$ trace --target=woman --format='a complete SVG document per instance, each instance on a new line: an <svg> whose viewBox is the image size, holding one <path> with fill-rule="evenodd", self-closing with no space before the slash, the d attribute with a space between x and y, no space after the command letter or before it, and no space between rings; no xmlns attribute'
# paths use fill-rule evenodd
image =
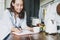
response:
<svg viewBox="0 0 60 40"><path fill-rule="evenodd" d="M19 28L31 30L33 28L27 27L26 22L26 14L24 8L24 4L23 0L12 0L10 5L10 9L9 7L8 10L10 13L10 17L13 17L11 18L10 18L11 24L12 22L13 27L11 31L13 31L17 30L17 31L19 30L15 28L17 27L21 27ZM13 19L13 20L12 21L12 19ZM13 23L13 21L14 21L14 22Z"/></svg>
<svg viewBox="0 0 60 40"><path fill-rule="evenodd" d="M49 5L45 18L45 20L46 30L45 31L50 34L54 34L58 32L56 31L60 32L60 2L57 2L51 5ZM53 10L54 10L54 11L53 12ZM58 30L57 31L57 29L58 29Z"/></svg>
<svg viewBox="0 0 60 40"><path fill-rule="evenodd" d="M1 23L6 27L2 29L4 29L3 35L5 39L8 38L6 36L11 32L20 32L22 27L23 30L32 30L32 28L28 27L27 28L26 21L26 14L24 8L24 1L22 0L12 0L10 6L10 8L6 9L4 13L2 22ZM6 28L6 29L5 30L5 28ZM7 38L5 38L5 37L6 37Z"/></svg>
<svg viewBox="0 0 60 40"><path fill-rule="evenodd" d="M4 13L4 19L3 17L5 25L11 30L9 31L16 32L20 32L21 28L24 29L28 30L32 30L32 28L28 27L27 28L26 21L26 14L24 8L24 1L22 0L12 0L10 6L11 7L7 9Z"/></svg>

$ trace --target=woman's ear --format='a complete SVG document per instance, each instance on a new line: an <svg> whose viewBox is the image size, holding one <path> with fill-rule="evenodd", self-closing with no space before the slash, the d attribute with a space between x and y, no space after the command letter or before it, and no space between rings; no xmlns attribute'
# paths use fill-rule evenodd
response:
<svg viewBox="0 0 60 40"><path fill-rule="evenodd" d="M12 7L13 6L16 4L12 3Z"/></svg>

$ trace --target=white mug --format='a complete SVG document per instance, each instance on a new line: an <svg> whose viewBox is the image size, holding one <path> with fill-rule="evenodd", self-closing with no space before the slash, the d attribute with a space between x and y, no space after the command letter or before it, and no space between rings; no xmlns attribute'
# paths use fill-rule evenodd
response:
<svg viewBox="0 0 60 40"><path fill-rule="evenodd" d="M40 31L40 27L33 27L34 34L35 33L39 33Z"/></svg>
<svg viewBox="0 0 60 40"><path fill-rule="evenodd" d="M37 24L41 23L39 19L35 18L35 20L33 17L32 21L32 25L36 26Z"/></svg>

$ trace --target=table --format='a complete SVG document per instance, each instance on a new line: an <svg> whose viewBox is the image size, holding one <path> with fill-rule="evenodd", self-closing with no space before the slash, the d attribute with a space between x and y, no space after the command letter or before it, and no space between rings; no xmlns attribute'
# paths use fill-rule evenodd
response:
<svg viewBox="0 0 60 40"><path fill-rule="evenodd" d="M28 35L22 36L17 35L13 34L10 35L10 39L7 40L60 40L60 34L52 35L47 34L46 36L45 32L39 32L41 33L30 35L29 37Z"/></svg>

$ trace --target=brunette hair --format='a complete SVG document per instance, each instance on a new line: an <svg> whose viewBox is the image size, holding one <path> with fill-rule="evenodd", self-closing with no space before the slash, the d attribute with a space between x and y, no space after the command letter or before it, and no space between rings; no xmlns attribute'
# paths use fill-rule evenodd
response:
<svg viewBox="0 0 60 40"><path fill-rule="evenodd" d="M56 10L58 15L60 15L60 2L57 6Z"/></svg>
<svg viewBox="0 0 60 40"><path fill-rule="evenodd" d="M12 12L16 13L16 12L12 4L13 3L15 3L15 0L12 0L10 4L10 8L6 8L10 10L10 12ZM22 19L23 19L25 15L24 8L24 1L22 0L23 2L23 8L21 12L19 14L19 18Z"/></svg>

